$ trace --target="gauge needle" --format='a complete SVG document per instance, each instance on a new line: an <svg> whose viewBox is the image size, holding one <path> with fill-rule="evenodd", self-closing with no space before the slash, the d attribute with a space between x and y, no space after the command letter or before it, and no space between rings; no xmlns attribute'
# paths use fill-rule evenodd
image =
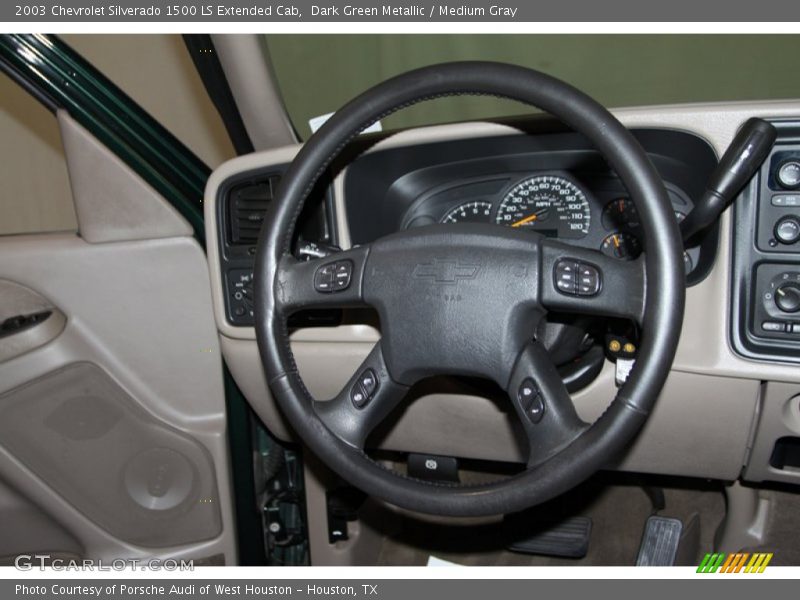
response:
<svg viewBox="0 0 800 600"><path fill-rule="evenodd" d="M614 244L615 247L618 248L620 247L619 237L618 235L614 235L612 238L612 240Z"/></svg>
<svg viewBox="0 0 800 600"><path fill-rule="evenodd" d="M538 215L534 213L511 224L511 227L519 227L528 223L535 221L538 217Z"/></svg>

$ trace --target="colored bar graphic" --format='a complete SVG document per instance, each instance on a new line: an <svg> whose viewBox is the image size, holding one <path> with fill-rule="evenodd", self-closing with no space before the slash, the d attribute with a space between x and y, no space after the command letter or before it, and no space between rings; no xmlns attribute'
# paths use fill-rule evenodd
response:
<svg viewBox="0 0 800 600"><path fill-rule="evenodd" d="M707 553L704 557L697 569L696 573L715 573L718 571L721 573L763 573L773 557L774 553L734 553L730 554L722 553Z"/></svg>

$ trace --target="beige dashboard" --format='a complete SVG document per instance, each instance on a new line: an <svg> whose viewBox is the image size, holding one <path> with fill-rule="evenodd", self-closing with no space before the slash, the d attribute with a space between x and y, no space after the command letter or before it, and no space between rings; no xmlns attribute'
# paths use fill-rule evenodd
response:
<svg viewBox="0 0 800 600"><path fill-rule="evenodd" d="M732 219L728 209L721 219L719 246L713 268L705 280L689 288L679 348L668 381L646 427L616 467L623 470L735 480L743 473L746 480L800 481L800 473L769 467L769 454L776 438L800 433L800 369L796 365L748 360L734 353L729 338ZM385 449L422 452L479 459L518 461L524 452L513 425L514 415L480 396L436 393L415 399L385 433L380 444ZM239 387L270 431L284 440L292 436L269 393L261 366L253 327L232 326L225 317L223 282L220 263L216 204L219 186L231 175L293 160L299 144L237 158L222 165L212 175L205 193L205 220L214 309L223 355ZM621 109L612 111L626 126L686 130L706 140L718 155L722 154L739 127L748 117L800 118L800 101L782 102L684 105ZM298 330L292 337L292 347L308 389L319 399L334 397L379 338L378 330L361 324ZM487 123L467 123L416 129L396 134L375 145L370 152L437 141L516 134L525 135L510 127ZM597 418L615 395L614 367L608 362L596 380L573 397L583 419ZM350 234L345 212L344 172L334 181L338 239L343 249L350 246Z"/></svg>

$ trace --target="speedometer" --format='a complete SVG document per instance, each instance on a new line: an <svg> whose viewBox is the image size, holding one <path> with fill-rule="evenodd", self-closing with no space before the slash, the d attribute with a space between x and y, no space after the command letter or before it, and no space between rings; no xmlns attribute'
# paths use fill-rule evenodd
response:
<svg viewBox="0 0 800 600"><path fill-rule="evenodd" d="M497 211L496 222L510 227L530 229L551 237L579 239L587 235L590 226L591 212L586 196L574 183L560 176L548 175L529 177L513 186L505 196Z"/></svg>

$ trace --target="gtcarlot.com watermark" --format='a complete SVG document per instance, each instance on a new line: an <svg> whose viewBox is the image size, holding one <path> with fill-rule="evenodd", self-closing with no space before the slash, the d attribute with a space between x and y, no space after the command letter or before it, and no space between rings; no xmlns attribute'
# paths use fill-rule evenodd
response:
<svg viewBox="0 0 800 600"><path fill-rule="evenodd" d="M106 560L76 559L67 559L56 557L46 554L23 554L16 557L14 563L15 568L22 571L40 570L71 571L123 571L131 569L145 571L149 570L175 572L194 571L194 560L153 558L130 558Z"/></svg>

